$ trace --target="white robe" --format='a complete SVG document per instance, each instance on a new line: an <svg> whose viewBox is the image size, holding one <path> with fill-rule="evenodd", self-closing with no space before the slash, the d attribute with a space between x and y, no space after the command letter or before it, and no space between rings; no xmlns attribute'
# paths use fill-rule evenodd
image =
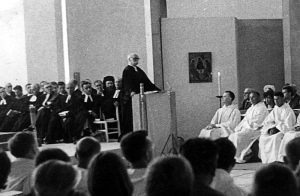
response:
<svg viewBox="0 0 300 196"><path fill-rule="evenodd" d="M278 155L278 161L283 162L284 162L283 157L286 156L286 152L285 150L286 146L289 142L295 138L300 137L300 131L295 131L295 127L296 127L300 126L300 115L298 115L297 120L297 122L295 126L289 131L285 133L280 145Z"/></svg>
<svg viewBox="0 0 300 196"><path fill-rule="evenodd" d="M227 106L223 105L223 107L218 109L215 114L211 121L211 124L215 124L217 128L209 129L203 128L200 132L199 137L208 137L212 139L217 139L221 137L228 137L233 131L238 124L239 124L241 117L240 111L238 109L237 105L231 105Z"/></svg>
<svg viewBox="0 0 300 196"><path fill-rule="evenodd" d="M241 161L242 162L244 158L247 154L248 153L251 146L256 140L260 135L260 129L264 120L269 113L264 103L262 102L261 102L254 105L253 105L247 110L244 118L240 123L235 129L235 132L229 136L229 140L231 140L235 146L236 148L236 155L235 157L237 161Z"/></svg>
<svg viewBox="0 0 300 196"><path fill-rule="evenodd" d="M274 108L265 120L263 124L263 127L261 131L261 135L259 140L259 144L260 156L262 163L270 163L276 161L278 161L278 154L280 145L285 133L292 129L296 122L296 118L294 113L293 111L288 104L285 103L285 104L280 107L276 106ZM267 133L269 129L275 127L281 131L275 134L271 135Z"/></svg>

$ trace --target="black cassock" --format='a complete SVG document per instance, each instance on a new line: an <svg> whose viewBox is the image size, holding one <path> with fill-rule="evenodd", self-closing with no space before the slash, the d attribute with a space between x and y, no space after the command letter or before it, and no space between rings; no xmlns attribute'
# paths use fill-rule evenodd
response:
<svg viewBox="0 0 300 196"><path fill-rule="evenodd" d="M124 93L122 100L123 100L122 109L123 122L121 122L123 128L122 132L123 131L122 135L133 131L133 125L132 108L132 104L131 93L134 92L137 94L141 93L140 92L140 83L144 83L144 90L145 92L150 91L156 91L154 90L160 91L160 89L155 86L149 79L143 70L136 66L137 70L132 66L127 65L123 71L122 78L123 91Z"/></svg>

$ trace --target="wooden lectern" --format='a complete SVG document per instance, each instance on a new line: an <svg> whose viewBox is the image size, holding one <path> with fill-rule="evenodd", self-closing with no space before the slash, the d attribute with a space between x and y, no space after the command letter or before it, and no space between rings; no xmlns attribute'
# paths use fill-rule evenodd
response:
<svg viewBox="0 0 300 196"><path fill-rule="evenodd" d="M155 156L167 153L178 153L177 134L176 104L175 93L176 92L168 91L156 93L144 94L141 90L141 94L132 97L133 117L133 126L134 130L146 129L148 132L149 137L150 137L154 144L154 152Z"/></svg>

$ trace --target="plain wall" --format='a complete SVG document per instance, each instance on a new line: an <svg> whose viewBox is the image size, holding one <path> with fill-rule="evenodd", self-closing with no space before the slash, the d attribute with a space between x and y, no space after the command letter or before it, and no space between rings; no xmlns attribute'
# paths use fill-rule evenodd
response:
<svg viewBox="0 0 300 196"><path fill-rule="evenodd" d="M265 19L282 18L282 0L167 0L168 12L168 17L222 17L235 17L243 19Z"/></svg>
<svg viewBox="0 0 300 196"><path fill-rule="evenodd" d="M272 20L237 20L237 35L238 73L239 91L242 92L247 87L251 87L257 90L261 93L263 92L263 87L267 84L275 85L276 90L281 90L284 83L284 62L283 39L283 27L281 19L274 19ZM240 94L240 99L242 99L243 94Z"/></svg>
<svg viewBox="0 0 300 196"><path fill-rule="evenodd" d="M23 86L27 81L27 69L25 45L24 19L23 1L15 0L10 0L8 1L0 1L0 64L0 71L1 75L0 80L0 86L4 86L6 82L11 82L13 86L20 84Z"/></svg>
<svg viewBox="0 0 300 196"><path fill-rule="evenodd" d="M145 24L144 9L144 1L126 0L128 1L118 0L87 0L66 0L67 12L68 36L70 67L70 71L71 79L74 72L80 72L81 79L91 78L92 80L101 79L105 76L110 75L121 77L123 69L127 64L127 54L134 52L138 53L140 57L140 66L147 74L147 65Z"/></svg>
<svg viewBox="0 0 300 196"><path fill-rule="evenodd" d="M56 9L60 7L60 0L25 0L24 3L25 32L26 53L27 63L28 81L33 83L34 82L39 82L43 80L47 81L51 81L64 80L64 75L58 73L63 71L63 65L62 46L59 45L62 44L62 37L61 26L57 28L57 24L61 20L56 12L60 12L61 11Z"/></svg>
<svg viewBox="0 0 300 196"><path fill-rule="evenodd" d="M226 90L230 90L237 94L238 92L237 80L236 33L235 18L168 18L162 20L162 40L165 87L169 83L172 88L176 93L177 121L178 135L185 137L196 137L202 128L209 124L215 112L219 107L219 100L215 97L218 93L217 76L217 72L221 73L222 92ZM189 65L188 52L212 52L212 67L213 83L189 83Z"/></svg>

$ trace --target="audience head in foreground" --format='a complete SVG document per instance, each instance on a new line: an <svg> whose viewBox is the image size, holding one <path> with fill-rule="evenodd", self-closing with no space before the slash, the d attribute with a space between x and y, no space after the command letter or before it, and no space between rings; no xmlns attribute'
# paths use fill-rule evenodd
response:
<svg viewBox="0 0 300 196"><path fill-rule="evenodd" d="M133 191L133 186L128 176L126 168L124 163L122 159L117 155L113 153L109 152L104 152L95 156L91 162L89 166L88 177L88 189L91 196L99 196L97 195L110 196L112 195L117 196L131 196Z"/></svg>
<svg viewBox="0 0 300 196"><path fill-rule="evenodd" d="M192 169L189 163L185 158L176 156L168 156L166 157L160 157L154 160L149 167L147 172L146 183L146 195L149 196L187 196L191 195L192 191L194 177L193 174Z"/></svg>
<svg viewBox="0 0 300 196"><path fill-rule="evenodd" d="M6 153L6 152L1 149L0 150L0 193L1 191L1 190L5 188L5 183L6 185L7 178L10 172L11 167L11 163L9 158Z"/></svg>
<svg viewBox="0 0 300 196"><path fill-rule="evenodd" d="M48 148L50 149L45 149L40 152L37 156L35 160L35 165L36 167L43 163L48 161L51 160L59 160L65 162L71 162L71 160L69 156L62 150L57 148Z"/></svg>
<svg viewBox="0 0 300 196"><path fill-rule="evenodd" d="M35 139L32 133L30 132L20 132L16 134L8 141L8 147L12 155L16 157L17 158L21 158L34 159L36 155L38 152L38 147Z"/></svg>
<svg viewBox="0 0 300 196"><path fill-rule="evenodd" d="M288 143L286 146L285 151L286 149L286 156L284 157L284 161L288 166L288 167L294 171L295 171L298 165L299 165L300 157L300 138L298 137L299 138L295 138L289 142Z"/></svg>
<svg viewBox="0 0 300 196"><path fill-rule="evenodd" d="M77 142L76 147L76 155L75 155L78 160L78 167L86 169L88 168L88 165L91 159L97 154L101 151L101 147L99 142L93 137L84 137Z"/></svg>
<svg viewBox="0 0 300 196"><path fill-rule="evenodd" d="M223 169L229 173L230 173L235 164L236 161L235 160L236 149L232 142L226 138L220 138L216 140L215 141L215 142L218 148L218 155L219 155L217 164L217 168Z"/></svg>
<svg viewBox="0 0 300 196"><path fill-rule="evenodd" d="M129 133L124 136L121 141L121 149L124 156L131 164L133 168L146 168L149 162L152 160L153 154L152 142L148 139L147 134L148 136L147 131L142 130Z"/></svg>
<svg viewBox="0 0 300 196"><path fill-rule="evenodd" d="M78 175L76 171L71 164L56 160L50 160L38 166L35 170L33 174L33 185L34 191L36 196L71 196L78 181Z"/></svg>
<svg viewBox="0 0 300 196"><path fill-rule="evenodd" d="M285 166L277 164L270 164L266 166L265 166L256 172L254 179L252 195L255 196L296 196L297 194L297 188L296 179L293 174L291 170Z"/></svg>

